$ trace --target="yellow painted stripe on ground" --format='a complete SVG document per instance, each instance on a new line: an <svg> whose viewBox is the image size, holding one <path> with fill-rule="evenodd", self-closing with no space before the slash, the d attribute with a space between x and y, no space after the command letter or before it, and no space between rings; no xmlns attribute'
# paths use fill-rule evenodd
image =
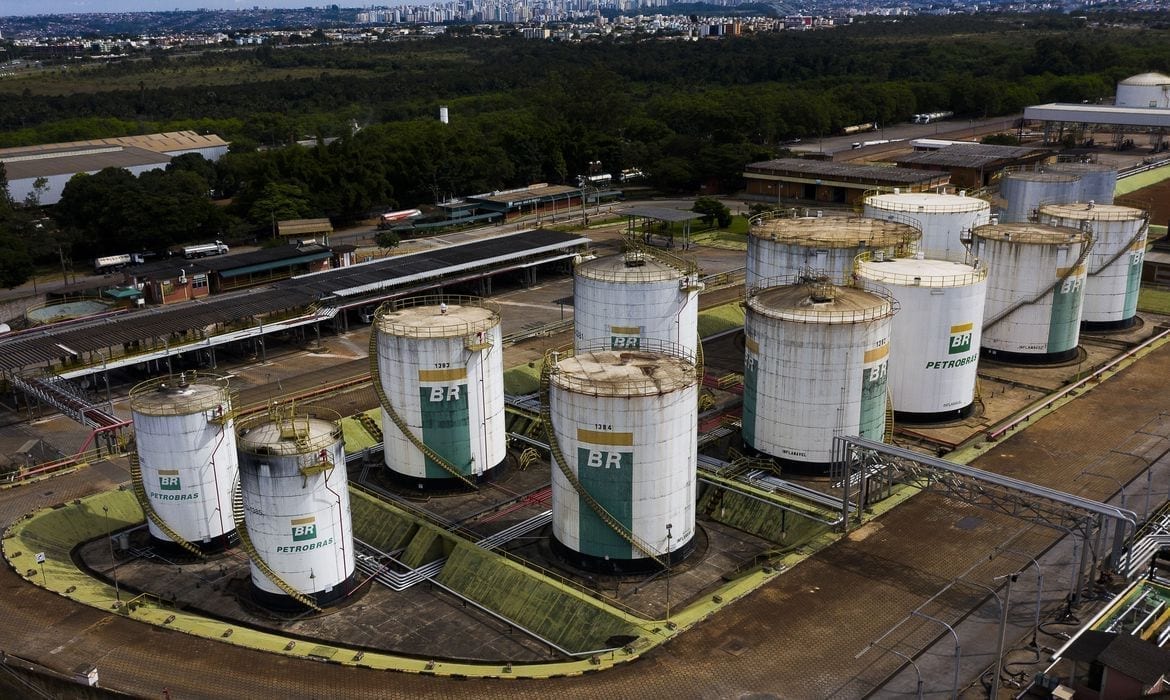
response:
<svg viewBox="0 0 1170 700"><path fill-rule="evenodd" d="M291 524L295 525L299 525L310 524L315 522L315 516L309 516L309 517L294 519L291 520Z"/></svg>
<svg viewBox="0 0 1170 700"><path fill-rule="evenodd" d="M620 334L637 335L641 333L641 328L632 326L610 326L611 333Z"/></svg>
<svg viewBox="0 0 1170 700"><path fill-rule="evenodd" d="M745 345L748 350L754 353L758 353L759 349L758 342L751 338L745 336Z"/></svg>
<svg viewBox="0 0 1170 700"><path fill-rule="evenodd" d="M1074 275L1079 276L1085 274L1085 265L1081 265L1076 268L1057 268L1057 277L1062 277L1066 275Z"/></svg>
<svg viewBox="0 0 1170 700"><path fill-rule="evenodd" d="M420 369L418 372L420 382L447 382L467 378L467 368L451 368L449 369Z"/></svg>
<svg viewBox="0 0 1170 700"><path fill-rule="evenodd" d="M633 432L613 432L578 428L577 441L595 444L613 446L633 446Z"/></svg>
<svg viewBox="0 0 1170 700"><path fill-rule="evenodd" d="M883 345L883 346L869 350L864 353L863 362L866 363L874 362L888 356L889 352L889 345Z"/></svg>
<svg viewBox="0 0 1170 700"><path fill-rule="evenodd" d="M968 322L968 323L951 326L950 331L952 334L970 331L973 329L973 322Z"/></svg>

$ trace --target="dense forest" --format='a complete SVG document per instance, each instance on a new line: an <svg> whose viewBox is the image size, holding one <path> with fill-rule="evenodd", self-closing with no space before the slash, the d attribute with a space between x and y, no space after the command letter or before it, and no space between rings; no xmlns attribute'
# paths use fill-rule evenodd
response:
<svg viewBox="0 0 1170 700"><path fill-rule="evenodd" d="M381 207L416 206L448 197L541 182L571 182L595 160L608 171L639 167L662 190L693 191L701 181L735 192L745 162L775 157L787 140L832 135L851 123L904 121L917 111L949 110L970 118L1015 113L1030 103L1108 100L1118 79L1148 70L1170 72L1170 30L1119 15L1107 23L1092 18L999 15L864 21L826 31L757 34L700 43L667 38L579 43L451 36L359 45L274 47L145 59L84 68L59 67L29 78L0 81L0 147L191 128L231 140L232 151L215 165L194 157L178 159L167 172L134 177L116 171L78 177L51 215L61 227L57 240L80 258L131 244L154 247L211 235L242 238L280 218L327 215L342 225ZM0 236L27 239L28 231L12 223ZM38 259L57 251L37 244L29 250ZM438 106L449 106L451 124L437 121ZM231 205L212 206L208 191ZM307 138L317 146L289 145Z"/></svg>

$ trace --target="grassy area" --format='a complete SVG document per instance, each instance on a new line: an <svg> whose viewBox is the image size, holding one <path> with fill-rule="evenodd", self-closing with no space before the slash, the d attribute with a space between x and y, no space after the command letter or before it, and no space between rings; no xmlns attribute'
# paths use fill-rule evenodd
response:
<svg viewBox="0 0 1170 700"><path fill-rule="evenodd" d="M1170 178L1170 165L1121 179L1118 183L1115 189L1115 196L1122 196L1151 185L1156 184Z"/></svg>
<svg viewBox="0 0 1170 700"><path fill-rule="evenodd" d="M1143 286L1139 292L1138 309L1141 311L1163 314L1170 314L1170 290L1164 289L1152 288Z"/></svg>
<svg viewBox="0 0 1170 700"><path fill-rule="evenodd" d="M539 390L539 378L540 374L539 363L534 362L531 366L527 364L517 366L504 371L504 388L506 393L520 395L534 393Z"/></svg>
<svg viewBox="0 0 1170 700"><path fill-rule="evenodd" d="M342 421L342 428L347 453L357 452L372 446L378 441L366 430L355 417L344 417ZM376 408L365 412L373 419L376 425L381 426L381 409Z"/></svg>
<svg viewBox="0 0 1170 700"><path fill-rule="evenodd" d="M745 313L743 308L738 301L715 307L702 311L698 314L698 330L700 337L706 337L744 325Z"/></svg>

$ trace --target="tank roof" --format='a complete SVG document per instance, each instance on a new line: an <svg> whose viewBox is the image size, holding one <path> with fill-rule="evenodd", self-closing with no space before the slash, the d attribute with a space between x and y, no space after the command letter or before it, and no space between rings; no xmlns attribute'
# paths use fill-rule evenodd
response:
<svg viewBox="0 0 1170 700"><path fill-rule="evenodd" d="M752 236L781 243L823 248L852 248L860 245L872 247L891 247L905 242L917 240L921 237L920 231L907 223L864 217L829 217L811 218L767 218L754 220L750 230Z"/></svg>
<svg viewBox="0 0 1170 700"><path fill-rule="evenodd" d="M228 400L226 379L217 375L199 375L188 377L182 376L160 378L141 383L133 388L129 394L132 411L146 415L188 415L201 412L221 406Z"/></svg>
<svg viewBox="0 0 1170 700"><path fill-rule="evenodd" d="M966 286L980 282L987 278L987 268L981 264L974 265L967 263L926 258L907 257L880 261L861 261L858 270L860 276L876 283L901 286L942 287L955 287Z"/></svg>
<svg viewBox="0 0 1170 700"><path fill-rule="evenodd" d="M1103 163L1072 161L1059 161L1054 163L1049 164L1042 166L1046 170L1058 172L1083 173L1090 173L1117 172L1117 167Z"/></svg>
<svg viewBox="0 0 1170 700"><path fill-rule="evenodd" d="M1158 86L1170 84L1170 77L1157 72L1146 72L1141 74L1133 75L1118 82L1122 85L1145 86Z"/></svg>
<svg viewBox="0 0 1170 700"><path fill-rule="evenodd" d="M1010 179L1034 182L1069 183L1076 182L1079 178L1078 174L1027 170L1020 170L1022 171L1008 172L1005 177Z"/></svg>
<svg viewBox="0 0 1170 700"><path fill-rule="evenodd" d="M697 383L695 364L681 357L663 352L596 350L574 355L559 361L550 381L558 388L578 394L605 397L625 397L661 395L689 387Z"/></svg>
<svg viewBox="0 0 1170 700"><path fill-rule="evenodd" d="M262 415L236 425L237 447L241 452L258 455L273 455L284 456L310 454L329 447L343 438L339 421L328 418L307 415L283 416Z"/></svg>
<svg viewBox="0 0 1170 700"><path fill-rule="evenodd" d="M765 288L748 295L747 305L752 311L771 318L788 321L824 324L849 324L877 320L894 314L897 309L896 302L887 294L851 286L841 286L825 283L800 283Z"/></svg>
<svg viewBox="0 0 1170 700"><path fill-rule="evenodd" d="M597 280L624 283L633 283L677 280L684 275L681 271L649 254L637 252L628 252L621 254L602 257L577 265L574 272L576 276Z"/></svg>
<svg viewBox="0 0 1170 700"><path fill-rule="evenodd" d="M464 336L489 330L499 324L500 318L498 310L495 306L476 297L445 296L413 297L412 298L389 302L379 307L374 318L379 332L400 336L423 338L443 338Z"/></svg>
<svg viewBox="0 0 1170 700"><path fill-rule="evenodd" d="M1067 227L1033 223L1018 222L990 224L974 227L972 236L992 240L1008 241L1020 244L1051 245L1070 243L1083 243L1086 239L1086 234L1078 229Z"/></svg>
<svg viewBox="0 0 1170 700"><path fill-rule="evenodd" d="M1145 212L1137 208L1114 204L1078 203L1054 204L1044 204L1039 207L1039 214L1066 219L1089 220L1112 220L1110 221L1141 219L1145 217Z"/></svg>
<svg viewBox="0 0 1170 700"><path fill-rule="evenodd" d="M985 200L975 197L970 197L953 194L917 193L876 194L866 198L865 204L885 210L907 213L925 212L930 213L964 212L990 210L990 204Z"/></svg>

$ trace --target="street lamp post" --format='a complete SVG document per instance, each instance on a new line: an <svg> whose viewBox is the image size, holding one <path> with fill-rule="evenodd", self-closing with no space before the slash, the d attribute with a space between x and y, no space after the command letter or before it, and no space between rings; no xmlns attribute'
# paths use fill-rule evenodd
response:
<svg viewBox="0 0 1170 700"><path fill-rule="evenodd" d="M667 544L666 553L666 617L669 622L670 616L670 595L671 571L670 562L672 534L672 524L668 522L665 527L666 531Z"/></svg>
<svg viewBox="0 0 1170 700"><path fill-rule="evenodd" d="M102 507L107 523L107 538L109 543L112 566L112 573L115 587L116 599L115 608L121 608L120 589L117 574L117 562L114 545L112 537L112 523L109 518L109 510L107 505L103 505Z"/></svg>

